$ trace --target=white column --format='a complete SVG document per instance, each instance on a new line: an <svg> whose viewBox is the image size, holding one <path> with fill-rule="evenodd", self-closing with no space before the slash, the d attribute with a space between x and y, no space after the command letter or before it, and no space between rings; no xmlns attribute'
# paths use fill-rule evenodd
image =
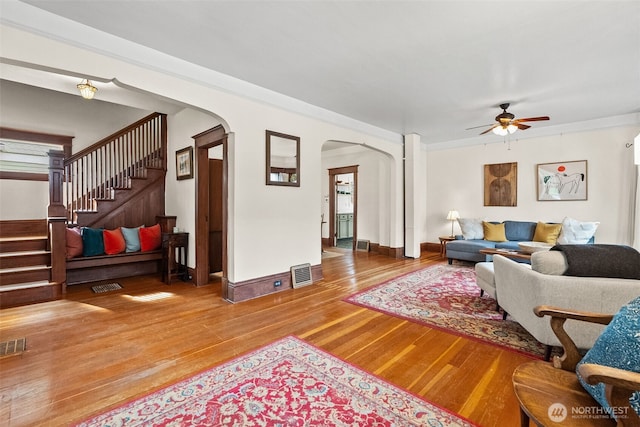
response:
<svg viewBox="0 0 640 427"><path fill-rule="evenodd" d="M424 189L420 187L419 183L421 150L420 145L420 135L416 134L409 134L404 136L405 156L404 178L405 186L405 256L415 258L420 258L420 246L421 226L422 222L419 217L419 207L423 197Z"/></svg>
<svg viewBox="0 0 640 427"><path fill-rule="evenodd" d="M634 138L634 154L635 176L635 185L633 190L634 192L633 196L635 200L631 208L632 214L631 229L632 227L632 246L636 249L640 251L640 134Z"/></svg>

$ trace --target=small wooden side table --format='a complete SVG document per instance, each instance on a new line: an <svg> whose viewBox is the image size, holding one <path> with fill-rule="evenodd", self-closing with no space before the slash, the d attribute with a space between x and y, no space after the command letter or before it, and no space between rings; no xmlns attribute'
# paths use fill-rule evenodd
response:
<svg viewBox="0 0 640 427"><path fill-rule="evenodd" d="M163 252L162 267L162 279L165 283L170 284L172 277L178 277L183 280L188 279L188 269L187 265L188 257L188 233L184 232L176 233L162 233L162 248ZM176 249L178 252L176 258Z"/></svg>
<svg viewBox="0 0 640 427"><path fill-rule="evenodd" d="M446 253L446 244L451 241L455 240L455 237L451 236L441 236L439 237L440 245L440 255L441 257L445 257Z"/></svg>

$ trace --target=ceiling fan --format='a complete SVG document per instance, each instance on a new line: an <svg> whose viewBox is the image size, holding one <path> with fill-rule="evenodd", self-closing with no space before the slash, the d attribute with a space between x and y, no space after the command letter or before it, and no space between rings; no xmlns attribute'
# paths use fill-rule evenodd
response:
<svg viewBox="0 0 640 427"><path fill-rule="evenodd" d="M507 112L507 108L509 107L510 103L504 103L499 105L503 112L495 117L497 123L493 125L488 129L479 134L482 135L492 131L496 134L502 136L514 133L517 129L524 130L530 128L530 126L523 123L524 122L545 121L551 119L547 116L533 117L516 119L514 114ZM487 125L473 127L466 130L487 126Z"/></svg>

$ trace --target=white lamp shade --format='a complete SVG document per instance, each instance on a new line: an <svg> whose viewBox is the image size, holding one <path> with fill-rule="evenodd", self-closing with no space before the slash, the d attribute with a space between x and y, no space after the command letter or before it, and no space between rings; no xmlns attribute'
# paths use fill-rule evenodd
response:
<svg viewBox="0 0 640 427"><path fill-rule="evenodd" d="M634 138L634 164L636 165L640 165L640 134Z"/></svg>
<svg viewBox="0 0 640 427"><path fill-rule="evenodd" d="M458 211L454 210L448 211L447 218L445 219L453 221L458 219L460 217Z"/></svg>

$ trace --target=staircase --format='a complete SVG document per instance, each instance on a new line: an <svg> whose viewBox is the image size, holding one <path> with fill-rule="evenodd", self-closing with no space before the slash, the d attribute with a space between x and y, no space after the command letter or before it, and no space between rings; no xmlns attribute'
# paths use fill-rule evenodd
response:
<svg viewBox="0 0 640 427"><path fill-rule="evenodd" d="M0 221L0 308L3 308L56 299L65 291L62 283L51 281L51 255L48 242L47 219L33 220Z"/></svg>
<svg viewBox="0 0 640 427"><path fill-rule="evenodd" d="M40 220L0 221L0 308L9 307L58 299L65 293L67 284L66 231L67 226L81 226L111 229L155 224L157 216L164 215L164 182L166 171L166 153L167 145L166 114L154 113L65 159L62 152L53 151L49 153L49 193L48 218ZM100 261L101 266L108 268L110 260Z"/></svg>
<svg viewBox="0 0 640 427"><path fill-rule="evenodd" d="M122 226L133 227L143 224L152 225L158 212L164 213L164 179L166 171L166 115L154 113L64 160L64 182L62 191L65 196L65 209L68 224L91 227L116 228Z"/></svg>

